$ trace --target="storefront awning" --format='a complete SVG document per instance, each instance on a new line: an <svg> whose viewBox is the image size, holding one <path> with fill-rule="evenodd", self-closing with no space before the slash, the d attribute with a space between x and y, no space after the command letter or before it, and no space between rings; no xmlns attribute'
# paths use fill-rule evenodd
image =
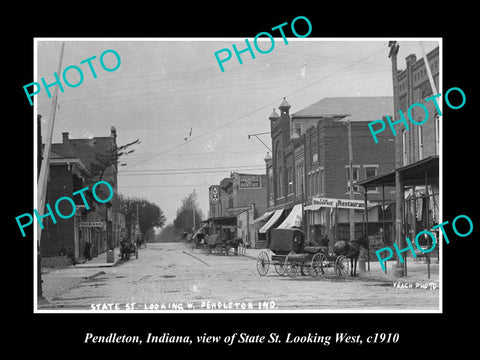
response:
<svg viewBox="0 0 480 360"><path fill-rule="evenodd" d="M274 211L270 211L263 214L263 215L254 220L253 220L252 224L254 224L261 221L265 221L268 220L271 215L273 215Z"/></svg>
<svg viewBox="0 0 480 360"><path fill-rule="evenodd" d="M284 221L276 228L291 228L295 226L297 227L301 227L302 215L302 205L300 204L296 204L292 209L290 213Z"/></svg>
<svg viewBox="0 0 480 360"><path fill-rule="evenodd" d="M304 210L309 211L316 211L318 210L323 206L319 205L309 205L304 207Z"/></svg>
<svg viewBox="0 0 480 360"><path fill-rule="evenodd" d="M273 227L273 226L278 220L282 214L283 213L283 209L279 209L278 211L277 209L269 220L259 231L259 233L266 233L269 229Z"/></svg>

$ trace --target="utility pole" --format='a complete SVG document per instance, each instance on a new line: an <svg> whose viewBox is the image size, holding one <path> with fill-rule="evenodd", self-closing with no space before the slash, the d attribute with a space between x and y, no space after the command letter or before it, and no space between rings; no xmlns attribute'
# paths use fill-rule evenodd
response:
<svg viewBox="0 0 480 360"><path fill-rule="evenodd" d="M195 213L195 207L192 207L193 223L193 229L194 231L196 227L195 220L196 211Z"/></svg>
<svg viewBox="0 0 480 360"><path fill-rule="evenodd" d="M58 90L58 85L56 85L54 91L46 137L42 163L41 164L40 172L38 176L37 193L37 204L36 208L40 215L43 215L45 206L46 194L48 180L50 161L51 144L53 135L54 124L57 106ZM41 273L41 231L42 229L38 221L37 228L37 298L43 299L43 295ZM65 43L62 43L57 74L61 74L63 56ZM40 129L36 130L40 132Z"/></svg>
<svg viewBox="0 0 480 360"><path fill-rule="evenodd" d="M350 178L349 190L350 200L354 200L353 177L353 157L352 140L351 125L351 121L347 119L346 124L347 122L348 140L349 166L349 180ZM355 211L353 208L349 210L350 234L350 241L353 241L355 237L355 224L354 219Z"/></svg>
<svg viewBox="0 0 480 360"><path fill-rule="evenodd" d="M395 219L395 242L399 248L403 248L402 235L403 213L403 199L404 195L403 191L403 180L399 170L402 164L401 163L402 148L401 144L402 138L397 136L395 139L395 208L396 212ZM392 68L393 91L394 103L394 118L395 122L398 120L400 107L399 102L399 86L397 72L397 55L399 50L399 46L396 41L390 41L388 45L390 46L389 58L391 58ZM398 256L395 272L395 277L401 277L405 276L404 268Z"/></svg>
<svg viewBox="0 0 480 360"><path fill-rule="evenodd" d="M350 200L354 200L354 195L353 164L353 152L352 139L351 122L348 118L347 123L348 150L349 156L349 169L350 189L349 193L350 197ZM350 241L353 241L355 238L355 209L351 208L349 211L350 233ZM359 271L366 272L365 260L363 256L359 257L358 265Z"/></svg>

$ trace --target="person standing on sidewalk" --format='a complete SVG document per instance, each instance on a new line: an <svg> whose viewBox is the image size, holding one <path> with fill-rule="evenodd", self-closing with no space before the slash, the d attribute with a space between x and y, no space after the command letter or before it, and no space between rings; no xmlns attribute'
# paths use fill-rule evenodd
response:
<svg viewBox="0 0 480 360"><path fill-rule="evenodd" d="M92 260L91 251L91 243L87 242L85 243L84 252L84 264L88 259L88 261Z"/></svg>

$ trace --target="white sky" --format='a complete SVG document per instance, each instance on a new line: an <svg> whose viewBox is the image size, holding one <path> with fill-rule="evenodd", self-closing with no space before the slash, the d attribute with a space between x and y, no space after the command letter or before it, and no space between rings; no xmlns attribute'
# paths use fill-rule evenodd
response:
<svg viewBox="0 0 480 360"><path fill-rule="evenodd" d="M221 72L213 53L225 47L231 50L234 42L240 50L246 47L243 39L145 39L101 40L91 39L37 39L37 76L32 81L41 82L42 76L48 84L54 81L53 74L57 70L62 40L66 43L62 69L73 64L83 69L84 79L80 86L73 88L64 85L64 93L59 92L53 142L61 142L62 132L70 132L70 138L84 138L96 136L109 136L112 124L117 130L117 144L121 145L140 137L141 144L136 146L136 151L123 159L127 166L119 167L118 184L119 192L125 195L143 197L159 205L164 212L168 222L172 222L182 199L195 188L204 214L208 216L208 186L218 183L232 171L251 173L265 173L264 158L268 150L255 138L248 139L248 134L269 132L269 116L273 108L277 109L284 96L291 105L290 113L296 112L325 97L338 96L392 96L391 69L387 39L364 40L340 39L332 40L308 38L302 39L288 38L288 46L279 38L275 38L275 47L268 55L255 52L256 58L252 59L248 52L242 54L243 64L239 64L234 54L230 60L224 63L225 73ZM405 69L405 56L411 53L422 56L419 39L399 40L398 68ZM100 54L107 49L114 49L121 56L121 66L115 72L107 72L101 68L99 61ZM50 113L51 101L43 89L35 98L38 113L42 115L42 134L44 138ZM99 78L94 79L87 65L79 62L96 55L92 62ZM438 41L423 41L427 53L438 45ZM106 54L105 61L112 68L115 64L113 54ZM68 79L73 83L78 81L75 70L69 70ZM260 137L270 148L270 135ZM271 43L266 43L260 45L262 49L268 49Z"/></svg>

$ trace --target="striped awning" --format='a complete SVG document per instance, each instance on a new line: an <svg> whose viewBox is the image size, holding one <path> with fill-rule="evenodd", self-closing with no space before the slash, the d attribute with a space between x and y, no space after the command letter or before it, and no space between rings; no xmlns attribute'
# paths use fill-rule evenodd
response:
<svg viewBox="0 0 480 360"><path fill-rule="evenodd" d="M284 228L301 227L302 219L302 205L300 204L296 204L292 209L290 213L284 221L276 228Z"/></svg>
<svg viewBox="0 0 480 360"><path fill-rule="evenodd" d="M254 220L253 220L252 224L254 224L261 221L265 221L268 220L270 216L274 214L274 211L270 211L263 214L263 215Z"/></svg>
<svg viewBox="0 0 480 360"><path fill-rule="evenodd" d="M283 213L284 209L279 209L278 211L277 209L268 221L259 231L259 233L266 233L269 229L273 227Z"/></svg>

